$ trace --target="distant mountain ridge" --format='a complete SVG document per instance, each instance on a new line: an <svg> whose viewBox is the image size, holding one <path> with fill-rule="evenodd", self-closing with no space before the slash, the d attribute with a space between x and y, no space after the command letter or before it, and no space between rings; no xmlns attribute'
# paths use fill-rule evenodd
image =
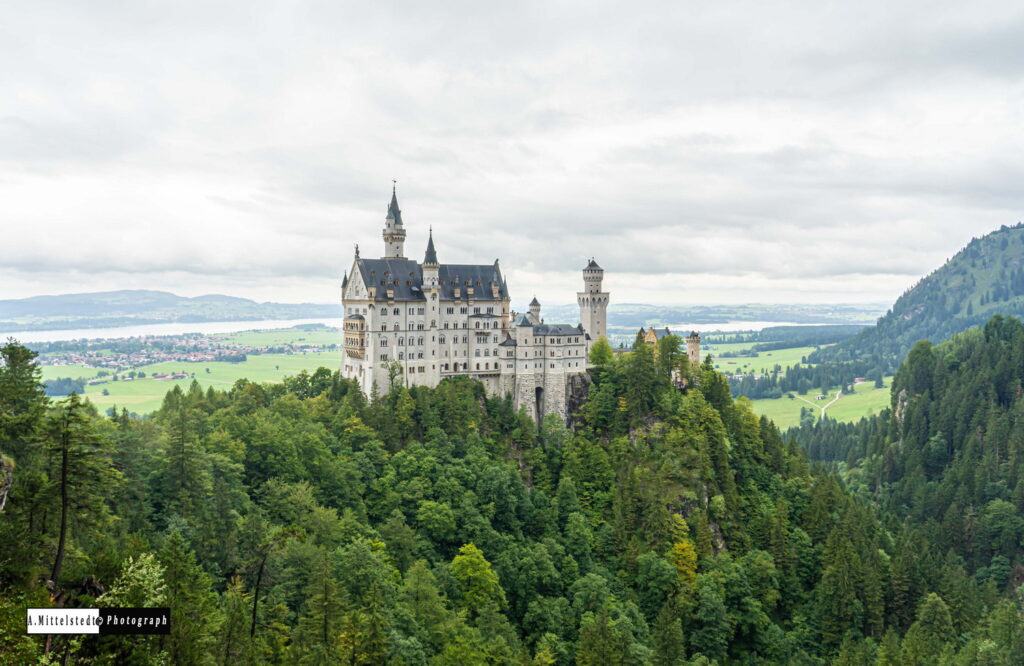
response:
<svg viewBox="0 0 1024 666"><path fill-rule="evenodd" d="M169 292L153 290L118 290L103 292L38 296L22 299L0 300L0 332L27 330L109 327L160 323L259 320L342 317L340 305L307 303L287 304L268 302L261 303L248 299L216 294L188 297L179 296Z"/></svg>
<svg viewBox="0 0 1024 666"><path fill-rule="evenodd" d="M917 341L926 339L936 343L948 339L955 334L984 323L996 313L1024 317L1024 223L1010 227L1005 226L980 238L975 238L942 266L922 279L899 298L888 312L879 319L876 325L836 345L816 351L807 358L809 363L860 361L875 365L887 373L894 372Z"/></svg>

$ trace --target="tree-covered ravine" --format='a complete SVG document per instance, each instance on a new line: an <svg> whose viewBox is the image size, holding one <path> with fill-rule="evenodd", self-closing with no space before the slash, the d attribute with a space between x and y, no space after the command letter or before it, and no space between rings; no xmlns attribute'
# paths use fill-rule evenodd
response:
<svg viewBox="0 0 1024 666"><path fill-rule="evenodd" d="M822 422L785 439L769 420L756 417L709 362L690 368L675 336L618 356L602 339L593 346L588 397L567 428L555 415L538 424L467 377L444 380L437 388L403 388L369 396L327 368L268 385L241 380L227 391L174 388L154 416L103 415L76 395L59 401L46 398L32 352L12 342L1 348L0 389L0 663L143 664L665 664L1011 665L1024 659L1022 600L1024 518L1024 325L998 317L944 344L915 346L894 380L893 410L855 425ZM46 607L171 607L171 634L164 636L27 636L25 608Z"/></svg>

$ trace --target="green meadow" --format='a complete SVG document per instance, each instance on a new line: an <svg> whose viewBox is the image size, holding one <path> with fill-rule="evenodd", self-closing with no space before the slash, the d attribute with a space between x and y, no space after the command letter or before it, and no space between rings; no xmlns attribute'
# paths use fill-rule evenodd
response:
<svg viewBox="0 0 1024 666"><path fill-rule="evenodd" d="M146 373L147 378L130 381L111 381L104 384L87 386L84 394L102 411L113 406L126 408L131 412L143 414L157 410L161 405L164 395L176 385L186 390L194 378L204 389L211 386L221 389L229 388L236 380L244 378L254 382L276 382L287 376L293 376L304 370L311 372L322 366L334 370L340 365L340 352L324 352L322 353L249 355L247 361L240 363L216 362L191 363L177 362L155 364L136 368ZM96 368L86 368L93 374L52 373L51 370L64 370L77 366L65 366L56 368L44 367L44 376L95 377ZM190 375L187 379L169 380L157 380L152 378L152 374L165 374L186 373ZM109 395L103 394L104 388Z"/></svg>
<svg viewBox="0 0 1024 666"><path fill-rule="evenodd" d="M750 350L751 343L732 343L711 345L709 350L702 350L703 356L708 353L712 355L715 368L721 372L732 374L740 373L745 374L753 373L760 374L772 370L777 364L783 368L802 363L802 358L814 351L816 347L807 346L758 352L758 356L720 357L723 352L744 352Z"/></svg>
<svg viewBox="0 0 1024 666"><path fill-rule="evenodd" d="M336 329L316 329L311 331L294 328L237 332L235 333L212 335L209 337L233 344L239 344L259 348L288 344L297 345L317 345L322 346L337 345L342 342L341 333Z"/></svg>
<svg viewBox="0 0 1024 666"><path fill-rule="evenodd" d="M843 394L836 402L832 403L836 396L836 390L831 391L825 400L814 400L815 391L802 396L794 392L792 399L785 396L775 399L764 399L749 401L756 414L766 416L774 421L779 428L784 430L790 427L799 425L801 407L813 407L819 416L823 406L833 403L826 410L827 417L843 422L852 422L879 412L890 405L890 389L892 376L883 378L884 388L875 388L873 381L855 385L853 394Z"/></svg>

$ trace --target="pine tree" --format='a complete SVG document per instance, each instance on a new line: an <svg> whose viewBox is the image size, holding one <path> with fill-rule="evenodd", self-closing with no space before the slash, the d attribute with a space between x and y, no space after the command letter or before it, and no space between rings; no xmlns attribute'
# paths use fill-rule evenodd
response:
<svg viewBox="0 0 1024 666"><path fill-rule="evenodd" d="M172 663L204 664L213 662L216 649L216 635L219 630L221 621L215 594L211 590L211 578L196 562L195 555L178 531L173 531L167 536L165 544L159 555L160 564L164 569L167 605L171 610L171 633L166 638L166 648Z"/></svg>
<svg viewBox="0 0 1024 666"><path fill-rule="evenodd" d="M904 662L910 666L923 666L937 663L946 652L949 645L954 636L953 625L948 607L939 595L931 593L922 602L918 610L917 619L907 632L903 640L902 653Z"/></svg>

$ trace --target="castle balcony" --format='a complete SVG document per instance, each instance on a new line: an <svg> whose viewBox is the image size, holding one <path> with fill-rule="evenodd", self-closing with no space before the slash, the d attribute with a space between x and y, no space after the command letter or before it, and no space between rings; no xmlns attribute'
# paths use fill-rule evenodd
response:
<svg viewBox="0 0 1024 666"><path fill-rule="evenodd" d="M343 323L344 344L346 355L353 358L365 359L366 355L367 332L365 319L362 315L357 314L346 316Z"/></svg>

